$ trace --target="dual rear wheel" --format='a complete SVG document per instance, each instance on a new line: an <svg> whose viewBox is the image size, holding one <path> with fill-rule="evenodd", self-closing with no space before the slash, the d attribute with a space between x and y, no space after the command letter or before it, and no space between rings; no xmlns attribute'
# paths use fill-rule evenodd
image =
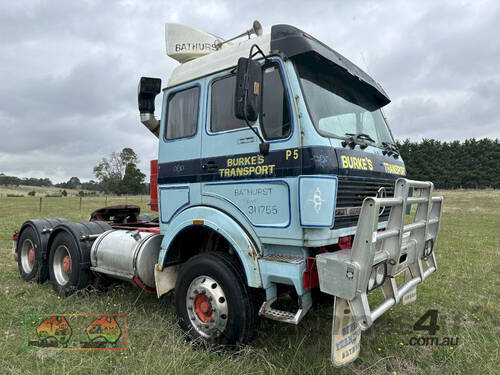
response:
<svg viewBox="0 0 500 375"><path fill-rule="evenodd" d="M46 260L43 259L42 248L39 237L36 234L32 227L27 227L22 232L19 240L18 257L17 255L18 266L21 276L26 281L33 281L39 283L43 283L48 277L48 269Z"/></svg>
<svg viewBox="0 0 500 375"><path fill-rule="evenodd" d="M67 295L79 289L85 288L89 284L91 277L90 270L86 269L81 266L81 255L74 237L67 232L61 232L57 234L52 243L49 258L48 265L51 284L56 292L62 295Z"/></svg>
<svg viewBox="0 0 500 375"><path fill-rule="evenodd" d="M55 291L62 295L67 295L76 290L86 287L90 280L90 274L88 270L81 267L81 257L75 240L68 232L61 232L57 234L52 243L48 259L42 253L42 247L39 238L31 227L27 227L22 233L19 239L18 258L18 267L22 278L26 281L33 281L41 284L49 278Z"/></svg>

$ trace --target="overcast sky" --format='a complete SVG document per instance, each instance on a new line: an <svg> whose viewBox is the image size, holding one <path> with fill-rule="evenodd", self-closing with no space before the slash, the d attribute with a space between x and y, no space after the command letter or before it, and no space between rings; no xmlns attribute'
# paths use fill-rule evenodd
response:
<svg viewBox="0 0 500 375"><path fill-rule="evenodd" d="M140 169L149 172L149 160L157 156L157 140L139 123L136 94L139 76L161 77L164 84L177 63L165 55L164 26L165 22L178 22L227 38L247 30L254 19L260 20L267 34L272 24L287 23L306 31L350 59L380 82L392 100L385 110L396 139L436 138L443 140L490 137L500 138L500 1L360 1L185 1L82 1L47 1L1 0L0 9L0 172L21 177L50 177L54 183L64 181L75 175L85 180L93 178L92 168L102 157L126 147L132 147L141 159Z"/></svg>

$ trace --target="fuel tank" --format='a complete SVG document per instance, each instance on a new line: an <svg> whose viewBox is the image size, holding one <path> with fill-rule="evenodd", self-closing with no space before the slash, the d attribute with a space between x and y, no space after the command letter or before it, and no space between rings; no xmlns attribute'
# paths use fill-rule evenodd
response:
<svg viewBox="0 0 500 375"><path fill-rule="evenodd" d="M163 235L155 233L140 232L136 230L109 230L98 237L93 244L91 251L91 269L97 272L105 274L115 278L126 280L131 280L136 276L146 285L152 288L155 288L154 271L154 266L157 262Z"/></svg>

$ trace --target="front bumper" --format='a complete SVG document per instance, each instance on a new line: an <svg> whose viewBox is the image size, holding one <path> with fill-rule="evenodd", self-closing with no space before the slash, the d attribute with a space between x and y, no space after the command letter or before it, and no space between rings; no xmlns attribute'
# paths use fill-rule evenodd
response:
<svg viewBox="0 0 500 375"><path fill-rule="evenodd" d="M362 330L369 328L373 322L391 307L400 302L407 293L413 291L417 284L422 282L437 269L436 259L433 251L437 240L442 210L442 197L432 197L433 186L431 182L415 181L401 178L396 181L393 198L381 198L367 197L363 202L352 249L320 254L316 257L320 287L321 291L348 301L354 320ZM381 285L385 301L372 309L368 301L367 294L368 285L373 266L384 263L386 267L384 280ZM386 229L382 231L377 231L381 210L385 207L392 207ZM405 213L408 205L417 205L413 222L405 225ZM403 285L397 285L395 276L405 272L412 276L406 278ZM416 192L417 196L409 196L410 187Z"/></svg>

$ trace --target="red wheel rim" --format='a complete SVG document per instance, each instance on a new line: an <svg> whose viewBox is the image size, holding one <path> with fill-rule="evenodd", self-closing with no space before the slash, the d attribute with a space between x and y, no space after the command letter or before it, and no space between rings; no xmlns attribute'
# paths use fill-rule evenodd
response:
<svg viewBox="0 0 500 375"><path fill-rule="evenodd" d="M203 323L207 323L211 321L213 312L211 303L208 297L204 294L200 294L198 295L197 295L194 302L195 308L195 312L197 316Z"/></svg>
<svg viewBox="0 0 500 375"><path fill-rule="evenodd" d="M65 273L69 274L71 271L71 259L69 256L65 256L63 259L62 264L62 268Z"/></svg>
<svg viewBox="0 0 500 375"><path fill-rule="evenodd" d="M30 264L33 264L35 259L35 252L33 248L30 248L28 252L28 260Z"/></svg>

